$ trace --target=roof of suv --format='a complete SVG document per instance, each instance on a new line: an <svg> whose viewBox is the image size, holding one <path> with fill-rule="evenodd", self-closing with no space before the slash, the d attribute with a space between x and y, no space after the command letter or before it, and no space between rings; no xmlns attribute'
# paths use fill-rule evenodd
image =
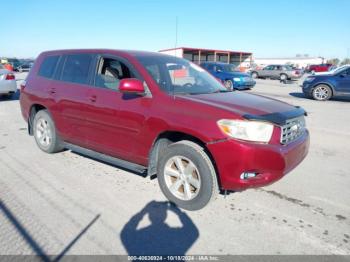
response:
<svg viewBox="0 0 350 262"><path fill-rule="evenodd" d="M52 54L61 54L80 53L108 53L121 54L131 56L168 56L165 54L163 54L155 52L145 51L127 50L107 49L64 49L60 50L56 50L46 51L41 54L47 55Z"/></svg>

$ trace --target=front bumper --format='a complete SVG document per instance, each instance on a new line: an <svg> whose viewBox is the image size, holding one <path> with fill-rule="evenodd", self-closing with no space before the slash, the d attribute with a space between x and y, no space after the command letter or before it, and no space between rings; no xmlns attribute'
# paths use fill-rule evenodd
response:
<svg viewBox="0 0 350 262"><path fill-rule="evenodd" d="M302 85L302 90L304 94L310 94L312 89L313 84L311 83L313 82L308 82L304 81Z"/></svg>
<svg viewBox="0 0 350 262"><path fill-rule="evenodd" d="M225 190L234 190L238 191L250 188L264 186L272 183L278 180L297 166L307 155L309 147L309 134L307 130L303 135L295 141L287 145L270 145L245 142L230 139L220 142L208 144L208 148L212 155L215 161L218 173L221 188ZM255 178L241 179L241 174L245 172L253 172L258 174Z"/></svg>
<svg viewBox="0 0 350 262"><path fill-rule="evenodd" d="M244 89L253 88L256 84L256 82L254 81L247 82L241 81L239 82L235 81L234 84L234 88L239 89Z"/></svg>

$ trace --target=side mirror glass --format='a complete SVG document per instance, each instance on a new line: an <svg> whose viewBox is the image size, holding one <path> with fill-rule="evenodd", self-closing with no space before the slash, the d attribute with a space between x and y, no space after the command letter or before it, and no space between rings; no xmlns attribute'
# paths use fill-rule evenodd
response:
<svg viewBox="0 0 350 262"><path fill-rule="evenodd" d="M123 79L120 81L119 88L120 92L125 93L130 93L142 95L146 92L145 91L143 83L138 79L132 78L128 78L130 79Z"/></svg>

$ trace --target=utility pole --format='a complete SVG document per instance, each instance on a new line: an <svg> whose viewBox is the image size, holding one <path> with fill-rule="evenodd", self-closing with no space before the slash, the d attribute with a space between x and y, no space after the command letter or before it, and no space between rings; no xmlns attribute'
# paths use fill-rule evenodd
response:
<svg viewBox="0 0 350 262"><path fill-rule="evenodd" d="M175 48L177 48L178 36L178 16L176 16L175 32Z"/></svg>

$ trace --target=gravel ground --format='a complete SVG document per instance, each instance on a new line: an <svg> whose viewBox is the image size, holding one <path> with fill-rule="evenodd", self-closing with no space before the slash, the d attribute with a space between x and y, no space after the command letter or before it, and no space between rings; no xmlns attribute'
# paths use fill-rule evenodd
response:
<svg viewBox="0 0 350 262"><path fill-rule="evenodd" d="M277 183L260 189L253 189L219 198L203 210L196 212L181 211L167 204L156 181L92 160L68 151L52 155L46 154L39 150L33 138L27 135L26 124L21 117L18 94L11 100L1 98L0 103L0 229L0 254L30 254L53 255L78 254L132 254L146 252L153 254L163 251L174 254L208 254L212 255L235 254L350 254L350 99L338 99L326 102L318 102L304 98L297 83L283 84L273 80L258 80L256 87L249 92L276 98L305 108L309 114L307 124L311 134L311 146L309 154L302 164ZM24 79L25 74L17 74L17 79Z"/></svg>

